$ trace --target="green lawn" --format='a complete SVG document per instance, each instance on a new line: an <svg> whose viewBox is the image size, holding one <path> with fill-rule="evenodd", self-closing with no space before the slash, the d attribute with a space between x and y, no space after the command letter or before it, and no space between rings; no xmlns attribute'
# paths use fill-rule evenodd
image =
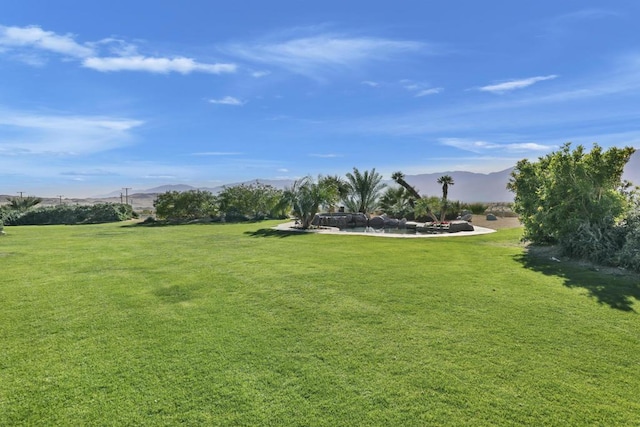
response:
<svg viewBox="0 0 640 427"><path fill-rule="evenodd" d="M242 425L361 426L640 425L640 278L614 276L524 256L517 228L488 235L461 238L403 239L281 233L270 230L274 222L256 224L149 227L115 224L76 226L6 227L7 235L0 238L0 425Z"/></svg>

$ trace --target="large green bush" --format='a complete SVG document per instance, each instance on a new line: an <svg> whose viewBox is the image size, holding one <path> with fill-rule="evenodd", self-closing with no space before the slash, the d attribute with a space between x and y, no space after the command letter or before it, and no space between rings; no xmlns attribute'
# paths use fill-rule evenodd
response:
<svg viewBox="0 0 640 427"><path fill-rule="evenodd" d="M61 205L31 209L25 212L13 210L5 211L7 215L3 217L5 224L10 225L36 225L97 223L116 222L130 219L135 216L130 205L125 204L103 203L94 205Z"/></svg>
<svg viewBox="0 0 640 427"><path fill-rule="evenodd" d="M267 218L282 218L286 216L286 204L283 203L283 191L268 185L257 182L254 184L243 184L234 186L226 187L219 193L217 197L219 213L224 220L229 222L253 220L261 220Z"/></svg>
<svg viewBox="0 0 640 427"><path fill-rule="evenodd" d="M197 219L210 218L215 215L216 205L216 200L212 193L208 191L194 190L184 192L172 191L160 194L154 202L154 206L156 210L156 215L160 218L175 220L192 220Z"/></svg>
<svg viewBox="0 0 640 427"><path fill-rule="evenodd" d="M514 209L524 226L524 238L536 244L558 244L566 255L600 263L634 265L639 266L636 260L638 246L637 206L634 202L633 193L628 191L629 185L621 180L624 167L635 150L631 147L603 149L596 144L588 154L581 145L572 151L570 144L565 144L561 149L542 158L537 163L522 159L514 169L508 188L515 193Z"/></svg>

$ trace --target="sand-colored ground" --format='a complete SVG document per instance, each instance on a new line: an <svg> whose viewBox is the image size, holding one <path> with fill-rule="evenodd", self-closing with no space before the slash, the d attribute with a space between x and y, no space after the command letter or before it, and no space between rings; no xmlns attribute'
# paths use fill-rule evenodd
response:
<svg viewBox="0 0 640 427"><path fill-rule="evenodd" d="M485 215L473 215L472 224L475 226L483 227L492 229L497 230L508 228L514 228L521 227L521 223L520 223L518 218L512 217L498 217L498 219L494 221L487 220Z"/></svg>

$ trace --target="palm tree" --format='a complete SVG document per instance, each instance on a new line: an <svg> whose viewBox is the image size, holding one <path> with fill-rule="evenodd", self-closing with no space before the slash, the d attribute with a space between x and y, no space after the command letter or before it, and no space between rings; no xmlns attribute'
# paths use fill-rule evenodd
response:
<svg viewBox="0 0 640 427"><path fill-rule="evenodd" d="M416 189L405 181L405 176L402 172L398 171L393 173L391 177L396 183L404 188L412 197L409 202L413 207L416 200L420 200L421 196Z"/></svg>
<svg viewBox="0 0 640 427"><path fill-rule="evenodd" d="M446 211L448 207L447 199L448 197L448 189L450 185L455 185L452 177L448 175L444 175L437 179L437 183L442 184L442 206L440 220L441 222L445 220Z"/></svg>
<svg viewBox="0 0 640 427"><path fill-rule="evenodd" d="M349 184L342 178L337 175L330 175L325 177L319 177L318 182L321 185L327 187L333 187L335 197L331 200L327 201L329 210L329 212L335 212L335 206L339 201L344 199L348 197L350 189Z"/></svg>
<svg viewBox="0 0 640 427"><path fill-rule="evenodd" d="M283 198L291 207L294 213L301 222L301 227L305 229L309 228L314 217L321 205L336 199L336 190L334 186L330 185L323 185L322 180L317 183L313 181L312 177L307 176L294 182L291 188L287 188L283 194Z"/></svg>
<svg viewBox="0 0 640 427"><path fill-rule="evenodd" d="M380 192L386 185L382 181L382 176L373 169L362 173L354 166L353 173L347 173L346 176L350 189L350 193L349 197L345 199L345 203L350 210L363 213L369 213L376 210Z"/></svg>
<svg viewBox="0 0 640 427"><path fill-rule="evenodd" d="M38 204L42 202L41 198L33 196L29 196L27 197L13 197L15 198L8 197L7 199L9 202L9 207L10 209L23 212Z"/></svg>
<svg viewBox="0 0 640 427"><path fill-rule="evenodd" d="M408 190L402 187L388 187L385 191L380 199L380 208L387 214L395 218L399 218L408 217L412 212L413 214L414 201L412 196Z"/></svg>

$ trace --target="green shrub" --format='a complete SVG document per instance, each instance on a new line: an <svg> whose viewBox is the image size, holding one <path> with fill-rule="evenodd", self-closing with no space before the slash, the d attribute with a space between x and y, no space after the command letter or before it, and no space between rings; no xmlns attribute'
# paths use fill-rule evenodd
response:
<svg viewBox="0 0 640 427"><path fill-rule="evenodd" d="M468 203L463 205L463 209L470 210L473 214L480 215L484 214L486 209L488 208L488 205L484 203L477 202L475 203Z"/></svg>
<svg viewBox="0 0 640 427"><path fill-rule="evenodd" d="M172 191L160 194L154 202L154 206L158 217L173 220L190 220L206 218L213 216L216 208L216 200L212 193L207 191L195 190L183 192Z"/></svg>
<svg viewBox="0 0 640 427"><path fill-rule="evenodd" d="M102 203L91 206L85 205L59 205L51 207L45 207L34 209L24 212L11 211L15 214L10 217L11 221L11 225L34 225L67 224L100 223L124 221L132 218L134 214L130 205L110 203Z"/></svg>

